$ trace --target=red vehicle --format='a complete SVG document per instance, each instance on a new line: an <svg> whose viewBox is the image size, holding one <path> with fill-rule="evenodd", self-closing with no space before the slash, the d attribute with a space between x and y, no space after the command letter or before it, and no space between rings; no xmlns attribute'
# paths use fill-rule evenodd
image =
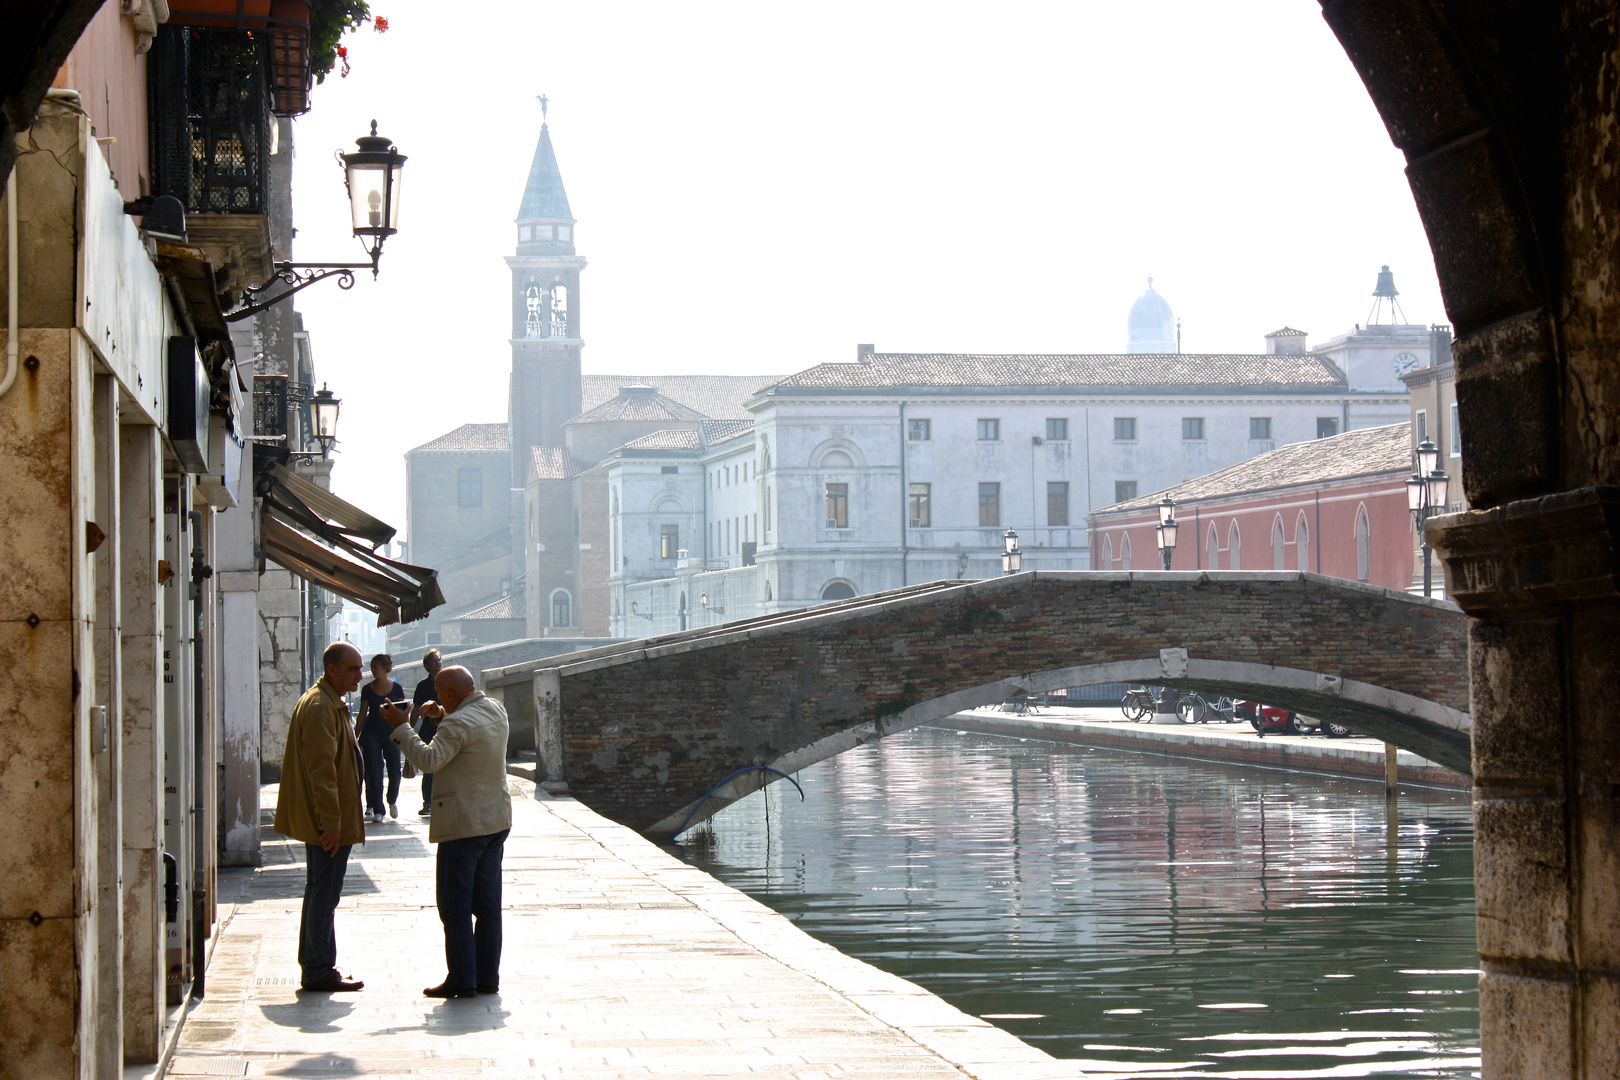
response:
<svg viewBox="0 0 1620 1080"><path fill-rule="evenodd" d="M1330 738L1342 738L1351 735L1350 729L1336 723L1314 721L1290 710L1267 706L1251 701L1237 701L1234 710L1236 718L1248 720L1262 739L1267 734L1303 735L1310 734L1320 734Z"/></svg>

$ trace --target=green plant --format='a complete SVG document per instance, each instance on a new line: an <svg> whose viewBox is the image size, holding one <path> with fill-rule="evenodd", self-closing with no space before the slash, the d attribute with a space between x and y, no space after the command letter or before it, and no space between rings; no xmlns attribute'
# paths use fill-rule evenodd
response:
<svg viewBox="0 0 1620 1080"><path fill-rule="evenodd" d="M388 20L380 16L373 18L367 0L311 0L309 52L311 72L319 83L340 61L342 65L341 78L349 74L347 48L340 43L343 35L368 21L372 22L375 30L380 33L388 30Z"/></svg>

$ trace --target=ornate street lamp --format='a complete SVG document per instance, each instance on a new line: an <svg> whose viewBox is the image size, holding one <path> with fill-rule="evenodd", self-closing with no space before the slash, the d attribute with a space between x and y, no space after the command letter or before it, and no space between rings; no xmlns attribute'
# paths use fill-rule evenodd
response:
<svg viewBox="0 0 1620 1080"><path fill-rule="evenodd" d="M315 393L310 401L314 420L314 435L321 448L321 456L324 461L336 440L336 431L341 401L323 384L321 390Z"/></svg>
<svg viewBox="0 0 1620 1080"><path fill-rule="evenodd" d="M711 606L707 593L704 592L700 594L700 604L705 610L717 615L723 616L725 613L725 608L717 605Z"/></svg>
<svg viewBox="0 0 1620 1080"><path fill-rule="evenodd" d="M964 550L957 553L958 572L957 577L958 581L964 579L967 571L969 567L970 557L967 552Z"/></svg>
<svg viewBox="0 0 1620 1080"><path fill-rule="evenodd" d="M1423 563L1423 596L1432 596L1432 550L1426 536L1426 523L1429 518L1444 512L1448 504L1449 476L1438 469L1440 452L1431 440L1425 439L1416 448L1417 471L1406 482L1409 509L1412 513L1421 544Z"/></svg>
<svg viewBox="0 0 1620 1080"><path fill-rule="evenodd" d="M648 621L652 621L654 617L652 613L643 613L639 612L639 606L637 601L632 601L630 606L631 614Z"/></svg>
<svg viewBox="0 0 1620 1080"><path fill-rule="evenodd" d="M1157 540L1164 570L1170 570L1173 553L1176 546L1179 526L1174 516L1175 503L1167 494L1159 505L1159 516L1160 522L1157 528Z"/></svg>
<svg viewBox="0 0 1620 1080"><path fill-rule="evenodd" d="M1018 534L1010 528L1004 535L1004 550L1002 556L1003 573L1007 575L1021 573L1022 554L1018 544Z"/></svg>
<svg viewBox="0 0 1620 1080"><path fill-rule="evenodd" d="M353 288L355 271L370 269L376 279L384 240L397 232L402 170L406 159L387 137L378 136L376 120L371 121L371 133L356 140L357 150L336 155L345 171L345 182L350 200L354 236L369 244L367 263L307 263L277 262L270 281L244 287L242 303L225 314L227 322L249 318L324 278L337 276L340 289ZM277 285L286 286L267 296Z"/></svg>

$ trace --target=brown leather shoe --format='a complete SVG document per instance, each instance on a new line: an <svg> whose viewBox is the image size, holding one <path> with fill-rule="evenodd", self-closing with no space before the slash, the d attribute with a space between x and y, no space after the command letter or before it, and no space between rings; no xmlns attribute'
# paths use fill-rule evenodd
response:
<svg viewBox="0 0 1620 1080"><path fill-rule="evenodd" d="M476 996L478 992L474 987L459 987L451 986L446 982L436 986L425 988L423 992L425 997L450 999L457 998L471 998Z"/></svg>
<svg viewBox="0 0 1620 1080"><path fill-rule="evenodd" d="M329 974L316 982L304 984L301 989L308 991L323 992L337 992L358 991L364 988L363 980L345 978L337 969L333 969Z"/></svg>

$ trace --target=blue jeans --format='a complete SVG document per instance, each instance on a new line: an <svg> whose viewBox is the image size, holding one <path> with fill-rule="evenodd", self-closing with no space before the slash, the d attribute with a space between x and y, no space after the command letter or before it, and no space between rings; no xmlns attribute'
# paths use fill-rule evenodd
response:
<svg viewBox="0 0 1620 1080"><path fill-rule="evenodd" d="M499 986L499 967L502 943L501 874L503 850L509 829L496 833L441 842L438 848L436 878L438 910L444 927L448 986L465 988Z"/></svg>
<svg viewBox="0 0 1620 1080"><path fill-rule="evenodd" d="M306 883L303 901L298 953L302 985L307 986L324 978L334 970L336 957L334 917L340 898L351 848L347 845L339 846L335 855L330 855L318 844L306 844Z"/></svg>
<svg viewBox="0 0 1620 1080"><path fill-rule="evenodd" d="M383 782L384 766L386 761L388 783L386 801L389 805L397 801L401 781L402 767L400 750L389 735L374 731L368 727L361 735L360 744L364 766L366 806L378 814L386 814L386 807L383 800Z"/></svg>

